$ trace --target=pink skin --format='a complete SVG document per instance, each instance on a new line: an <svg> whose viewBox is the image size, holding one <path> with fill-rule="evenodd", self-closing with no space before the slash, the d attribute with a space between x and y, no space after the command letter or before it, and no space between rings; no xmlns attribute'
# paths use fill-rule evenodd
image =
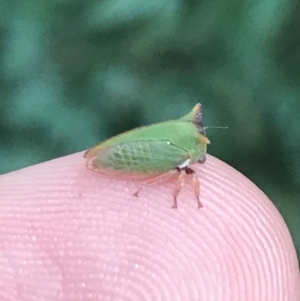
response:
<svg viewBox="0 0 300 301"><path fill-rule="evenodd" d="M114 180L86 169L82 152L1 176L0 181L0 301L31 300L76 300L89 301L93 300L108 301L113 300L213 301L300 301L300 287L298 263L294 246L288 230L281 216L271 202L255 185L234 169L212 156L208 156L206 164L193 166L200 178L201 184L200 198L205 208L198 209L191 185L187 183L178 198L178 209L172 209L174 182L149 186L142 190L138 199L132 196L140 184L135 181Z"/></svg>

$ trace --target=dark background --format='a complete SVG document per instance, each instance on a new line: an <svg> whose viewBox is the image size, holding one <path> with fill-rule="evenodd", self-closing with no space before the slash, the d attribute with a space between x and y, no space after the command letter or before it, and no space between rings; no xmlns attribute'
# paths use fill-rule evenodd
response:
<svg viewBox="0 0 300 301"><path fill-rule="evenodd" d="M300 160L300 1L260 0L255 1L237 0L198 1L190 0L107 0L97 1L75 0L56 1L42 0L12 1L0 0L0 174L88 148L106 138L135 127L185 115L198 101L204 105L204 125L230 126L229 130L209 129L208 136L213 143L209 147L209 153L215 155L246 175L268 195L283 215L293 236L299 255L300 249L300 202L299 198Z"/></svg>

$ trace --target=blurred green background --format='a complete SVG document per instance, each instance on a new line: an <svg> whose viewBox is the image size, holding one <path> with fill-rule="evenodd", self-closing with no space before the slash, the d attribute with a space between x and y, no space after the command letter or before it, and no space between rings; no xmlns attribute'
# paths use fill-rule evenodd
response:
<svg viewBox="0 0 300 301"><path fill-rule="evenodd" d="M175 0L64 0L42 0L8 1L0 0L0 173L4 173L88 148L106 138L135 127L185 115L198 101L204 105L204 125L230 126L229 130L208 129L208 135L212 142L208 151L228 163L243 173L259 186L271 199L285 218L300 255L300 202L299 198L300 164L300 2L295 0L217 0L213 1Z"/></svg>

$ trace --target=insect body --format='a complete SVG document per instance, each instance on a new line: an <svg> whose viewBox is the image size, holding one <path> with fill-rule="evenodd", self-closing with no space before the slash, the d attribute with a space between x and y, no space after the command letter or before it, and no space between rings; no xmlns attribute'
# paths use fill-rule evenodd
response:
<svg viewBox="0 0 300 301"><path fill-rule="evenodd" d="M171 120L139 128L129 131L111 138L103 142L87 151L84 156L87 160L87 167L92 170L106 174L116 173L121 174L133 174L139 176L145 177L146 179L134 195L138 196L139 192L147 185L162 182L173 176L177 175L178 179L173 195L174 199L173 208L177 208L177 197L183 185L186 176L191 177L199 208L202 207L199 197L200 189L200 183L197 175L189 166L197 162L204 163L205 159L207 146L210 142L206 135L202 122L202 108L201 104L197 104L190 113L177 120Z"/></svg>

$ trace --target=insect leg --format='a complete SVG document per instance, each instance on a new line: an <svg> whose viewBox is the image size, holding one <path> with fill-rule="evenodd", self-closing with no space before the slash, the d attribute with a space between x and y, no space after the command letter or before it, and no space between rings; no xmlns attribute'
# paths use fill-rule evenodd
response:
<svg viewBox="0 0 300 301"><path fill-rule="evenodd" d="M177 183L173 194L174 199L174 203L172 207L173 208L177 208L177 198L184 184L184 179L185 175L182 171L177 169L177 172L179 172Z"/></svg>
<svg viewBox="0 0 300 301"><path fill-rule="evenodd" d="M186 167L185 170L186 174L192 176L192 183L194 190L195 195L197 200L198 205L198 209L199 208L203 207L202 202L201 204L199 196L200 194L200 182L198 177L195 171L192 169L188 167Z"/></svg>
<svg viewBox="0 0 300 301"><path fill-rule="evenodd" d="M177 170L172 170L167 172L166 172L162 174L156 176L147 180L141 184L141 185L138 189L134 194L137 198L140 192L145 186L153 184L157 184L165 181L172 177L176 172L177 174Z"/></svg>

